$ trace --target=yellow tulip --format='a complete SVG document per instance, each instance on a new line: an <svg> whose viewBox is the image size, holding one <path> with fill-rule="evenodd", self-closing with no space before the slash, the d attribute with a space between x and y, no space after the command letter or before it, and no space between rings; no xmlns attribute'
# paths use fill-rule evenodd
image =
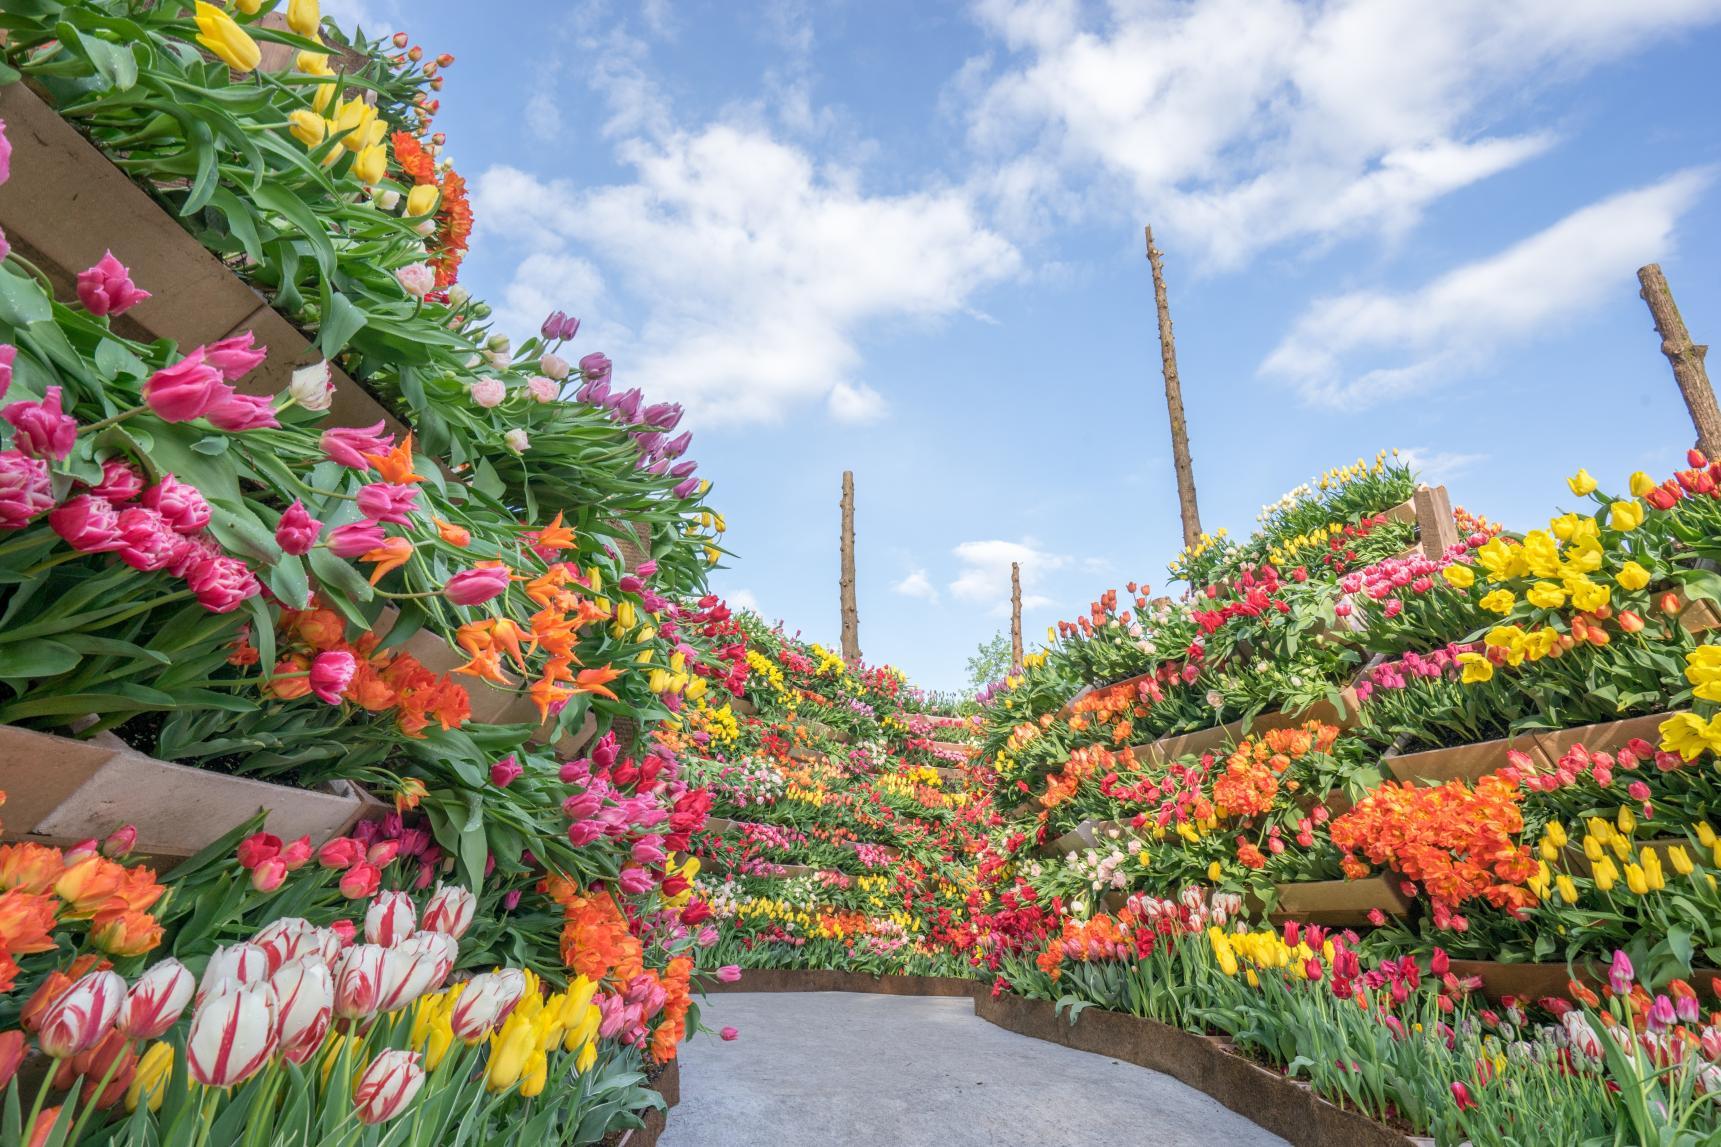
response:
<svg viewBox="0 0 1721 1147"><path fill-rule="evenodd" d="M1484 655L1471 652L1458 654L1458 660L1462 666L1461 679L1464 684L1478 683L1489 681L1494 675L1494 664Z"/></svg>
<svg viewBox="0 0 1721 1147"><path fill-rule="evenodd" d="M1616 820L1619 832L1623 836L1629 836L1634 830L1636 826L1636 818L1629 806L1621 805L1618 810Z"/></svg>
<svg viewBox="0 0 1721 1147"><path fill-rule="evenodd" d="M365 148L357 154L352 167L353 174L362 182L368 185L375 184L387 175L387 153L385 148L379 144Z"/></svg>
<svg viewBox="0 0 1721 1147"><path fill-rule="evenodd" d="M174 1047L166 1041L156 1041L138 1060L132 1080L125 1091L125 1107L128 1112L135 1112L141 1103L147 1102L150 1112L160 1111L165 1093L165 1085L170 1077L174 1059Z"/></svg>
<svg viewBox="0 0 1721 1147"><path fill-rule="evenodd" d="M1636 591L1645 587L1650 580L1650 574L1646 569L1634 560L1628 560L1620 568L1615 576L1615 581L1623 589L1630 591Z"/></svg>
<svg viewBox="0 0 1721 1147"><path fill-rule="evenodd" d="M1442 575L1447 582L1457 588L1468 588L1474 584L1475 578L1474 572L1469 566L1460 564L1453 564L1448 566L1442 571Z"/></svg>
<svg viewBox="0 0 1721 1147"><path fill-rule="evenodd" d="M1587 858L1592 864L1600 862L1603 858L1605 845L1602 838L1592 833L1585 836L1583 843L1583 850Z"/></svg>
<svg viewBox="0 0 1721 1147"><path fill-rule="evenodd" d="M304 48L295 55L295 69L301 74L313 76L333 76L334 72L327 53ZM332 88L332 85L321 85L326 88Z"/></svg>
<svg viewBox="0 0 1721 1147"><path fill-rule="evenodd" d="M1586 469L1580 469L1576 474L1567 479L1568 486L1573 494L1580 497L1590 494L1597 488L1597 483Z"/></svg>
<svg viewBox="0 0 1721 1147"><path fill-rule="evenodd" d="M493 1092L505 1090L519 1080L533 1054L537 1049L537 1034L532 1020L517 1009L505 1022L501 1031L493 1040L486 1080L486 1088Z"/></svg>
<svg viewBox="0 0 1721 1147"><path fill-rule="evenodd" d="M196 40L236 73L249 73L257 67L261 59L261 52L255 41L223 10L203 0L196 0L195 21L199 30Z"/></svg>
<svg viewBox="0 0 1721 1147"><path fill-rule="evenodd" d="M1481 608L1502 615L1509 613L1515 604L1515 596L1511 591L1503 589L1496 589L1483 596L1478 603Z"/></svg>
<svg viewBox="0 0 1721 1147"><path fill-rule="evenodd" d="M1699 821L1694 828L1699 841L1705 848L1713 848L1718 838L1714 828L1706 821Z"/></svg>
<svg viewBox="0 0 1721 1147"><path fill-rule="evenodd" d="M1630 493L1635 497L1642 497L1656 488L1656 482L1642 470L1632 473L1629 482Z"/></svg>
<svg viewBox="0 0 1721 1147"><path fill-rule="evenodd" d="M1604 857L1593 866L1592 877L1598 889L1603 892L1611 891L1618 879L1619 873L1617 868L1612 860Z"/></svg>
<svg viewBox="0 0 1721 1147"><path fill-rule="evenodd" d="M240 12L246 15L256 15L261 8L262 4L262 0L236 0L236 6Z"/></svg>
<svg viewBox="0 0 1721 1147"><path fill-rule="evenodd" d="M435 184L420 184L413 187L406 197L406 217L413 218L429 216L435 211L439 200L439 192Z"/></svg>
<svg viewBox="0 0 1721 1147"><path fill-rule="evenodd" d="M585 1043L581 1048L575 1060L575 1067L577 1072L582 1074L590 1070L597 1060L597 1041L593 1040Z"/></svg>
<svg viewBox="0 0 1721 1147"><path fill-rule="evenodd" d="M333 131L348 150L357 152L367 146L367 138L370 127L376 118L376 110L360 97L356 96L341 101L333 118Z"/></svg>
<svg viewBox="0 0 1721 1147"><path fill-rule="evenodd" d="M1645 512L1643 503L1635 501L1623 501L1615 502L1610 506L1609 527L1620 532L1629 532L1639 527L1644 520Z"/></svg>
<svg viewBox="0 0 1721 1147"><path fill-rule="evenodd" d="M1625 880L1630 891L1636 895L1647 895L1649 888L1644 871L1638 864L1627 863L1624 867Z"/></svg>
<svg viewBox="0 0 1721 1147"><path fill-rule="evenodd" d="M1557 583L1545 581L1538 581L1525 592L1525 598L1532 605L1542 609L1557 609L1565 604L1566 591Z"/></svg>
<svg viewBox="0 0 1721 1147"><path fill-rule="evenodd" d="M1544 838L1552 842L1556 848L1562 848L1568 843L1569 837L1562 823L1555 821L1551 821L1544 828Z"/></svg>
<svg viewBox="0 0 1721 1147"><path fill-rule="evenodd" d="M1567 904L1575 904L1578 900L1578 892L1572 879L1567 874L1560 874L1555 881L1555 887L1561 899Z"/></svg>
<svg viewBox="0 0 1721 1147"><path fill-rule="evenodd" d="M288 118L290 133L308 148L314 148L324 142L328 125L322 116L311 110L301 108L290 112Z"/></svg>
<svg viewBox="0 0 1721 1147"><path fill-rule="evenodd" d="M321 20L319 0L289 0L286 17L289 29L298 35L308 38L315 38L320 30Z"/></svg>

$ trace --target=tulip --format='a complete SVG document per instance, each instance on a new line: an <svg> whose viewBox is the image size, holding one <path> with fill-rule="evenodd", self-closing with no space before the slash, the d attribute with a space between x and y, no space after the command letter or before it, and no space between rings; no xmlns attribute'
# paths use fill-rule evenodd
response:
<svg viewBox="0 0 1721 1147"><path fill-rule="evenodd" d="M312 517L298 499L281 516L274 536L284 553L294 556L302 556L309 553L319 539L323 523Z"/></svg>
<svg viewBox="0 0 1721 1147"><path fill-rule="evenodd" d="M127 564L140 571L152 571L167 568L182 556L188 556L193 546L157 511L142 506L132 506L121 512L117 520L119 539L118 554Z"/></svg>
<svg viewBox="0 0 1721 1147"><path fill-rule="evenodd" d="M507 447L516 454L524 454L530 447L530 438L524 429L516 427L510 429L504 433L504 441Z"/></svg>
<svg viewBox="0 0 1721 1147"><path fill-rule="evenodd" d="M510 579L509 571L501 565L477 567L459 572L451 576L443 586L443 593L449 602L458 606L469 606L481 604L495 598L506 589Z"/></svg>
<svg viewBox="0 0 1721 1147"><path fill-rule="evenodd" d="M236 857L242 866L248 870L254 868L264 861L275 857L281 852L282 844L280 838L266 832L258 832L241 840L236 849Z"/></svg>
<svg viewBox="0 0 1721 1147"><path fill-rule="evenodd" d="M0 417L11 424L15 430L12 447L26 456L43 459L63 459L70 453L77 436L77 421L61 411L62 391L59 386L46 387L45 396L40 402L18 401L0 409Z"/></svg>
<svg viewBox="0 0 1721 1147"><path fill-rule="evenodd" d="M534 1023L523 1015L516 1013L505 1022L490 1053L486 1082L487 1089L493 1092L505 1090L519 1081L537 1047L537 1037Z"/></svg>
<svg viewBox="0 0 1721 1147"><path fill-rule="evenodd" d="M276 1025L271 992L267 985L259 985L234 988L204 1001L195 1012L186 1041L186 1055L192 1078L207 1087L231 1087L259 1072L276 1049Z"/></svg>
<svg viewBox="0 0 1721 1147"><path fill-rule="evenodd" d="M333 1009L336 1016L349 1020L363 1020L376 1013L382 987L383 973L389 950L372 944L352 946L345 954L335 975Z"/></svg>
<svg viewBox="0 0 1721 1147"><path fill-rule="evenodd" d="M430 216L436 209L440 193L435 184L421 184L413 187L406 197L405 215L413 218Z"/></svg>
<svg viewBox="0 0 1721 1147"><path fill-rule="evenodd" d="M418 510L416 488L410 484L370 483L361 488L356 496L357 506L363 516L380 522L404 525L411 524L411 515Z"/></svg>
<svg viewBox="0 0 1721 1147"><path fill-rule="evenodd" d="M133 985L117 1011L114 1021L115 1028L126 1037L140 1042L160 1038L175 1024L191 1001L196 989L196 981L188 969L176 959L169 958L152 965Z"/></svg>
<svg viewBox="0 0 1721 1147"><path fill-rule="evenodd" d="M1567 479L1568 487L1575 496L1583 497L1593 492L1598 487L1595 479L1584 469L1580 469L1577 473Z"/></svg>
<svg viewBox="0 0 1721 1147"><path fill-rule="evenodd" d="M475 917L476 899L473 893L461 886L444 886L439 884L426 906L423 916L422 926L424 930L441 933L457 939L464 935Z"/></svg>
<svg viewBox="0 0 1721 1147"><path fill-rule="evenodd" d="M486 1038L506 1020L524 995L526 984L524 973L518 969L508 968L475 976L468 982L455 1003L450 1016L451 1027L457 1037L470 1044Z"/></svg>
<svg viewBox="0 0 1721 1147"><path fill-rule="evenodd" d="M368 862L361 862L346 871L339 881L339 889L346 898L355 900L368 899L376 892L381 880L381 873L378 867Z"/></svg>
<svg viewBox="0 0 1721 1147"><path fill-rule="evenodd" d="M251 870L251 883L254 890L266 894L276 891L285 881L288 871L284 862L277 857L264 861Z"/></svg>
<svg viewBox="0 0 1721 1147"><path fill-rule="evenodd" d="M332 404L335 389L330 366L326 359L296 368L291 375L286 392L288 399L309 410L317 412L327 411ZM322 438L326 450L330 433L361 434L365 432L348 429L344 431L327 431ZM362 469L369 465L361 460L361 464L354 467Z"/></svg>
<svg viewBox="0 0 1721 1147"><path fill-rule="evenodd" d="M1624 996L1628 994L1635 980L1635 971L1630 960L1623 951L1616 949L1613 955L1609 972L1609 985L1615 995Z"/></svg>
<svg viewBox="0 0 1721 1147"><path fill-rule="evenodd" d="M485 409L493 409L507 399L507 385L499 378L487 376L474 381L468 388L469 395L474 404Z"/></svg>
<svg viewBox="0 0 1721 1147"><path fill-rule="evenodd" d="M726 1026L720 1030L720 1038L725 1041L731 1042L738 1038L739 1033L737 1028L733 1026Z"/></svg>
<svg viewBox="0 0 1721 1147"><path fill-rule="evenodd" d="M289 871L296 871L310 861L314 851L310 836L306 834L285 845L279 857Z"/></svg>
<svg viewBox="0 0 1721 1147"><path fill-rule="evenodd" d="M144 507L155 510L179 533L194 533L208 524L212 516L211 508L198 489L191 484L179 481L171 474L167 474L155 485L144 491L141 501Z"/></svg>
<svg viewBox="0 0 1721 1147"><path fill-rule="evenodd" d="M566 360L552 353L546 353L540 358L538 366L541 374L557 382L565 380L572 370Z"/></svg>
<svg viewBox="0 0 1721 1147"><path fill-rule="evenodd" d="M13 1029L0 1034L0 1089L6 1088L14 1078L28 1050L27 1036L22 1030Z"/></svg>
<svg viewBox="0 0 1721 1147"><path fill-rule="evenodd" d="M298 108L288 114L289 132L308 149L313 149L322 144L326 137L328 123L322 115L312 109Z"/></svg>
<svg viewBox="0 0 1721 1147"><path fill-rule="evenodd" d="M217 948L210 957L198 987L196 999L200 1006L209 999L226 991L257 986L267 979L272 969L270 951L259 944L246 942Z"/></svg>
<svg viewBox="0 0 1721 1147"><path fill-rule="evenodd" d="M111 504L102 498L84 494L69 499L49 513L48 520L51 529L76 550L87 553L114 551L126 544L119 531L119 515Z"/></svg>
<svg viewBox="0 0 1721 1147"><path fill-rule="evenodd" d="M365 851L362 843L349 837L335 837L324 843L317 851L317 859L320 866L332 869L345 869L359 863L364 859Z"/></svg>
<svg viewBox="0 0 1721 1147"><path fill-rule="evenodd" d="M242 433L265 428L276 428L280 425L275 413L273 400L266 396L234 394L220 399L207 410L204 416L216 429L231 433Z"/></svg>
<svg viewBox="0 0 1721 1147"><path fill-rule="evenodd" d="M357 661L352 653L342 650L330 650L318 654L312 663L309 676L311 691L321 700L330 705L339 705L343 694L351 683L357 669Z"/></svg>
<svg viewBox="0 0 1721 1147"><path fill-rule="evenodd" d="M518 762L514 754L510 754L492 765L490 769L490 781L499 788L506 788L523 774L523 768Z"/></svg>
<svg viewBox="0 0 1721 1147"><path fill-rule="evenodd" d="M370 469L372 465L366 454L386 454L394 446L394 435L382 433L385 423L380 421L365 428L338 428L325 431L319 441L325 455L343 467L362 471Z"/></svg>
<svg viewBox="0 0 1721 1147"><path fill-rule="evenodd" d="M151 1112L159 1111L165 1097L165 1083L171 1078L174 1056L173 1044L157 1041L139 1059L132 1078L125 1091L125 1104L127 1112L135 1112L139 1106L146 1104Z"/></svg>
<svg viewBox="0 0 1721 1147"><path fill-rule="evenodd" d="M226 383L220 370L205 361L203 348L197 348L179 362L154 372L143 388L143 398L154 414L165 422L178 423L201 417L220 400L235 393Z"/></svg>
<svg viewBox="0 0 1721 1147"><path fill-rule="evenodd" d="M399 854L401 849L401 842L397 839L390 839L376 842L368 849L366 857L368 864L377 868L382 868L393 862Z"/></svg>
<svg viewBox="0 0 1721 1147"><path fill-rule="evenodd" d="M426 1071L420 1066L420 1053L406 1050L392 1049L380 1052L365 1069L354 1086L353 1103L360 1122L373 1125L385 1122L398 1116L407 1108L423 1085Z"/></svg>
<svg viewBox="0 0 1721 1147"><path fill-rule="evenodd" d="M195 20L200 32L195 39L235 72L243 74L253 71L261 62L261 52L255 41L222 9L203 0L196 0Z"/></svg>
<svg viewBox="0 0 1721 1147"><path fill-rule="evenodd" d="M319 0L289 0L286 14L286 18L289 29L296 34L307 39L314 39L318 37L321 23Z"/></svg>
<svg viewBox="0 0 1721 1147"><path fill-rule="evenodd" d="M378 895L368 907L364 922L364 929L367 942L387 948L395 947L413 934L417 927L416 910L411 898L402 891L385 891Z"/></svg>
<svg viewBox="0 0 1721 1147"><path fill-rule="evenodd" d="M452 937L436 932L420 932L402 941L397 947L386 949L388 957L383 961L377 1007L377 1012L393 1012L405 1007L421 996L440 987L452 971L458 952L458 943Z"/></svg>
<svg viewBox="0 0 1721 1147"><path fill-rule="evenodd" d="M89 493L115 504L128 502L136 498L144 489L144 478L137 468L121 458L110 458L102 463L102 480L89 488Z"/></svg>
<svg viewBox="0 0 1721 1147"><path fill-rule="evenodd" d="M588 382L598 382L607 381L611 372L611 362L605 355L595 352L582 357L579 361L578 365L582 378Z"/></svg>
<svg viewBox="0 0 1721 1147"><path fill-rule="evenodd" d="M282 965L268 981L275 1000L276 1037L280 1054L291 1063L302 1064L309 1060L321 1046L330 1024L335 1000L334 978L327 965L319 958L295 960Z"/></svg>
<svg viewBox="0 0 1721 1147"><path fill-rule="evenodd" d="M717 977L720 982L727 983L733 983L739 981L742 975L740 967L733 965L724 965L718 969Z"/></svg>
<svg viewBox="0 0 1721 1147"><path fill-rule="evenodd" d="M418 300L423 298L435 287L435 272L427 263L415 263L396 269L395 277L407 295Z"/></svg>
<svg viewBox="0 0 1721 1147"><path fill-rule="evenodd" d="M203 347L203 358L205 362L219 370L226 382L235 382L267 360L267 347L255 345L255 334L251 331L246 331Z"/></svg>
<svg viewBox="0 0 1721 1147"><path fill-rule="evenodd" d="M94 265L78 273L76 280L76 293L87 311L94 316L117 316L151 297L150 293L137 288L130 277L129 270L117 260L110 250Z"/></svg>
<svg viewBox="0 0 1721 1147"><path fill-rule="evenodd" d="M330 551L339 557L350 559L382 546L386 539L386 533L380 524L369 521L358 521L337 527L329 533L327 545Z"/></svg>
<svg viewBox="0 0 1721 1147"><path fill-rule="evenodd" d="M64 1059L94 1047L107 1033L127 995L125 981L111 970L87 973L57 997L41 1015L37 1036L42 1051L53 1059Z"/></svg>

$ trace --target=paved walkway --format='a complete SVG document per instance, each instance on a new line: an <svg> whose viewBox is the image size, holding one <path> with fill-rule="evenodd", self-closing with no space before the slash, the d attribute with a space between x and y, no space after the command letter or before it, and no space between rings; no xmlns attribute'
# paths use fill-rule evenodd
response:
<svg viewBox="0 0 1721 1147"><path fill-rule="evenodd" d="M1143 1068L1011 1033L974 1016L969 999L834 993L726 993L710 996L701 1018L710 1027L736 1026L741 1036L733 1043L702 1035L682 1047L681 1103L671 1111L661 1147L1082 1147L1093 1145L1271 1147L1286 1142L1171 1077Z"/></svg>

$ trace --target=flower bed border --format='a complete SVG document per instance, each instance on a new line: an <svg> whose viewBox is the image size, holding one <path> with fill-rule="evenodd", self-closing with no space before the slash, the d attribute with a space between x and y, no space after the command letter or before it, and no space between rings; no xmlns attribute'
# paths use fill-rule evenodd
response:
<svg viewBox="0 0 1721 1147"><path fill-rule="evenodd" d="M986 986L978 981L954 977L907 975L875 975L832 969L746 969L739 980L732 983L714 983L706 989L713 993L744 992L776 993L797 992L856 992L891 995L952 997L972 997L986 992Z"/></svg>

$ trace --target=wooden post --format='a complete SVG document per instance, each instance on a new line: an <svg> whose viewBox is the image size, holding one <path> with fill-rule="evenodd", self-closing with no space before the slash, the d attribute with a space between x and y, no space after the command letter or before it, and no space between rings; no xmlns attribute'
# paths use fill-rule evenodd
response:
<svg viewBox="0 0 1721 1147"><path fill-rule="evenodd" d="M842 481L840 558L841 562L839 586L840 592L842 656L850 665L859 665L861 654L858 638L858 612L856 596L855 550L854 545L854 484L852 471L844 471Z"/></svg>
<svg viewBox="0 0 1721 1147"><path fill-rule="evenodd" d="M1430 487L1422 484L1413 492L1412 503L1420 535L1420 545L1426 558L1441 559L1447 549L1458 542L1458 532L1448 493L1444 486Z"/></svg>
<svg viewBox="0 0 1721 1147"><path fill-rule="evenodd" d="M1022 632L1022 601L1019 563L1012 561L1011 578L1011 610L1012 672L1019 675L1022 671L1024 651Z"/></svg>
<svg viewBox="0 0 1721 1147"><path fill-rule="evenodd" d="M1162 368L1171 433L1173 457L1185 547L1194 547L1201 535L1195 486L1184 410L1160 252L1154 245L1150 225L1145 229L1147 255L1152 274L1162 357Z"/></svg>
<svg viewBox="0 0 1721 1147"><path fill-rule="evenodd" d="M1641 291L1662 341L1660 349L1669 362L1695 428L1697 447L1712 460L1721 458L1721 412L1707 374L1705 362L1707 346L1693 343L1660 266L1652 263L1638 271Z"/></svg>

